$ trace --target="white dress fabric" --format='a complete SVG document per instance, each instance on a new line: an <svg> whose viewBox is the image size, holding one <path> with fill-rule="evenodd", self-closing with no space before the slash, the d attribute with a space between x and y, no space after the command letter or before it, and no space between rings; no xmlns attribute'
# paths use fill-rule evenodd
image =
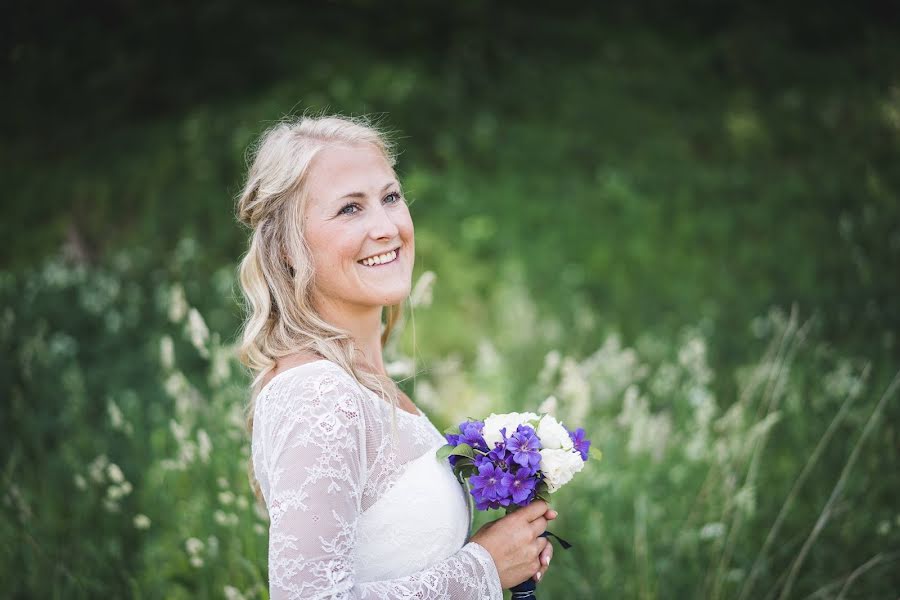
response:
<svg viewBox="0 0 900 600"><path fill-rule="evenodd" d="M255 403L251 458L270 517L268 563L270 596L273 600L285 598L343 599L370 598L384 600L411 598L422 600L504 599L493 557L480 545L466 540L470 526L469 499L446 461L438 461L434 451L446 441L425 415L396 410L396 438L391 437L392 408L388 402L359 384L340 365L320 359L279 373L260 392Z"/></svg>

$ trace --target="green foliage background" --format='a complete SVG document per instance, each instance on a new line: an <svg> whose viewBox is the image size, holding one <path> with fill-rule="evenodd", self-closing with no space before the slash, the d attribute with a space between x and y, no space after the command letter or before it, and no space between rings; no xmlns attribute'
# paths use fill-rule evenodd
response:
<svg viewBox="0 0 900 600"><path fill-rule="evenodd" d="M265 517L256 510L243 473L247 444L241 423L248 379L232 357L241 314L233 275L247 238L232 214L248 145L276 118L305 110L381 114L402 149L398 167L417 227L417 274L436 273L431 302L422 302L388 354L397 363L414 355L422 372L404 385L440 429L468 414L534 407L553 394L561 416L585 427L606 457L559 494L557 531L580 550L556 555L543 597L896 597L900 538L896 372L900 323L900 47L896 11L865 6L728 10L698 1L675 10L658 1L602 8L463 2L446 7L337 1L310 11L291 3L252 7L229 1L191 8L165 1L140 14L124 3L15 6L4 28L6 65L0 172L5 183L0 318L3 486L0 576L13 596L265 597Z"/></svg>

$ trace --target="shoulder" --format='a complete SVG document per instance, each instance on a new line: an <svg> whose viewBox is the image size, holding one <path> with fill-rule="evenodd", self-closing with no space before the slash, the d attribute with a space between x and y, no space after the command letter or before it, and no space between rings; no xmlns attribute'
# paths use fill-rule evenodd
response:
<svg viewBox="0 0 900 600"><path fill-rule="evenodd" d="M269 421L321 420L346 422L359 420L365 397L363 389L352 375L332 361L321 359L290 367L273 376L257 396L256 417Z"/></svg>
<svg viewBox="0 0 900 600"><path fill-rule="evenodd" d="M326 390L332 387L341 388L352 388L360 391L361 386L352 375L339 365L327 359L318 359L286 367L270 377L260 391L261 396L265 392L270 392L275 395L288 389L307 388L313 387Z"/></svg>

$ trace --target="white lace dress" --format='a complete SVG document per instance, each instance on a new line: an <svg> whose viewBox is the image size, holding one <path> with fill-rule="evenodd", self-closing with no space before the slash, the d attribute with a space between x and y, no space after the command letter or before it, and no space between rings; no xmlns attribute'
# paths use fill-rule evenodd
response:
<svg viewBox="0 0 900 600"><path fill-rule="evenodd" d="M392 444L390 404L356 382L352 376L332 361L320 360L279 372L260 392L255 403L252 443L252 459L270 517L268 562L270 598L389 599L503 599L498 573L491 555L479 544L466 541L470 525L469 497L454 477L447 461L437 461L434 451L446 441L424 414L414 415L398 408L396 412L397 436Z"/></svg>

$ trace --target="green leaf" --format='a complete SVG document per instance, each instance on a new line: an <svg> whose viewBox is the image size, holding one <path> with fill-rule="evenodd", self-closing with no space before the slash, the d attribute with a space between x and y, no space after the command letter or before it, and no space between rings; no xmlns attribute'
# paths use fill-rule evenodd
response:
<svg viewBox="0 0 900 600"><path fill-rule="evenodd" d="M459 427L459 425L455 425L448 427L442 432L446 435L458 435L461 433Z"/></svg>
<svg viewBox="0 0 900 600"><path fill-rule="evenodd" d="M467 457L471 459L474 458L474 452L471 446L465 443L461 443L454 448L449 454L450 455L462 456Z"/></svg>
<svg viewBox="0 0 900 600"><path fill-rule="evenodd" d="M594 459L598 461L602 460L602 451L592 446L592 447L589 448L589 457Z"/></svg>
<svg viewBox="0 0 900 600"><path fill-rule="evenodd" d="M460 469L460 472L467 478L478 473L477 469L474 464L466 465Z"/></svg>
<svg viewBox="0 0 900 600"><path fill-rule="evenodd" d="M472 459L468 457L463 456L459 456L457 460L454 469L461 469L470 467L474 467L474 463Z"/></svg>
<svg viewBox="0 0 900 600"><path fill-rule="evenodd" d="M444 460L448 458L451 454L454 448L454 446L450 444L446 444L438 449L436 452L436 456L438 460Z"/></svg>

